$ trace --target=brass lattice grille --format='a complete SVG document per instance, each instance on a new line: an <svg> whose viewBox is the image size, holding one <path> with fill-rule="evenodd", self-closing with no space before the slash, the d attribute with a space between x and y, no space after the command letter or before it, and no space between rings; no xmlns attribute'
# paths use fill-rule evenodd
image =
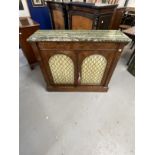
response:
<svg viewBox="0 0 155 155"><path fill-rule="evenodd" d="M82 63L81 76L81 84L96 85L100 85L104 72L106 67L107 61L104 56L96 54L94 55L92 55L85 58Z"/></svg>
<svg viewBox="0 0 155 155"><path fill-rule="evenodd" d="M67 56L63 54L55 54L55 55L50 57L49 62L50 69L52 74L54 83L59 84L73 84L74 82L74 66L73 62L70 57Z"/></svg>

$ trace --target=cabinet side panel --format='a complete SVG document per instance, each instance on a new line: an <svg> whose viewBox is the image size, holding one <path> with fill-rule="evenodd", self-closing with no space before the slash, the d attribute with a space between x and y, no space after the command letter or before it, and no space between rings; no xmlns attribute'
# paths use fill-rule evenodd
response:
<svg viewBox="0 0 155 155"><path fill-rule="evenodd" d="M32 46L34 52L38 62L39 62L39 63L42 73L48 87L50 84L50 80L48 74L46 70L42 59L44 58L42 57L41 57L40 53L40 49L38 48L37 43L33 42L31 42L31 46Z"/></svg>

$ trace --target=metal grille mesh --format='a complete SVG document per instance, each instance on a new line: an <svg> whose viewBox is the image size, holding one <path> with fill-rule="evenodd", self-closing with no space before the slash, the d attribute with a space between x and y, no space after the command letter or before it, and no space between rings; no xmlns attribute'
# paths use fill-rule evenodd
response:
<svg viewBox="0 0 155 155"><path fill-rule="evenodd" d="M94 85L100 85L104 72L106 67L107 61L104 56L96 54L94 55L92 55L85 58L82 63L81 84Z"/></svg>
<svg viewBox="0 0 155 155"><path fill-rule="evenodd" d="M72 59L67 56L63 54L57 54L55 55L50 57L49 62L50 69L52 74L54 83L57 84L73 84L74 82L74 65Z"/></svg>

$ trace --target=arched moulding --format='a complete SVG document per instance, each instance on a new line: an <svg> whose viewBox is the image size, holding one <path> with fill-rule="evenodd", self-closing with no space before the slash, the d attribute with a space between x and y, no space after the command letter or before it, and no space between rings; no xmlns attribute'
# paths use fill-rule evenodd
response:
<svg viewBox="0 0 155 155"><path fill-rule="evenodd" d="M63 54L56 54L52 56L51 56L48 63L49 63L49 66L52 74L53 80L54 83L57 84L74 84L74 64L71 58Z"/></svg>
<svg viewBox="0 0 155 155"><path fill-rule="evenodd" d="M81 84L88 85L100 85L106 68L107 62L106 58L104 56L97 54L93 54L95 55L91 55L85 58L82 63L81 68L82 66L81 71Z"/></svg>

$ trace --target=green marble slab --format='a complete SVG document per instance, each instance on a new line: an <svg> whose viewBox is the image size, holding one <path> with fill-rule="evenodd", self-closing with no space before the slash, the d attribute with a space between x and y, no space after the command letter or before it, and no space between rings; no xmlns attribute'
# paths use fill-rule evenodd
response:
<svg viewBox="0 0 155 155"><path fill-rule="evenodd" d="M27 41L32 42L40 42L44 41L57 42L121 42L125 43L126 42L130 42L131 40L130 38L120 31L118 30L38 30L27 39Z"/></svg>

